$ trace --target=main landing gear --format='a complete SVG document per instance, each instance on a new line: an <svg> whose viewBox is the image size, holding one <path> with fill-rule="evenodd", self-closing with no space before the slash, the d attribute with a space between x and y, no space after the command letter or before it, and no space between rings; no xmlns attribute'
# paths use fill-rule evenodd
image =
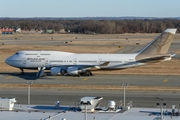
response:
<svg viewBox="0 0 180 120"><path fill-rule="evenodd" d="M86 76L88 77L93 75L90 71L87 71L80 73L75 76L75 77Z"/></svg>
<svg viewBox="0 0 180 120"><path fill-rule="evenodd" d="M81 75L83 76L92 76L92 73L90 71L86 71L86 72Z"/></svg>
<svg viewBox="0 0 180 120"><path fill-rule="evenodd" d="M20 75L24 75L25 74L23 69L21 68L20 67L21 72Z"/></svg>

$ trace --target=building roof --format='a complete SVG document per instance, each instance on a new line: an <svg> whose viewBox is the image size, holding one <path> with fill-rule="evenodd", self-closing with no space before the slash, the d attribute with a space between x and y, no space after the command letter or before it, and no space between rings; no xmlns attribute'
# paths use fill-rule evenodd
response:
<svg viewBox="0 0 180 120"><path fill-rule="evenodd" d="M71 107L67 106L62 106L58 109L55 109L55 106L51 105L15 105L15 110L13 111L0 111L0 113L1 119L8 120L16 119L21 120L30 120L34 119L41 120L48 120L48 118L51 118L51 120L61 120L64 118L67 120L72 120L75 118L79 120L84 120L84 113L80 112L78 112L68 109ZM160 109L158 108L131 108L131 109L124 112L119 112L117 113L113 111L106 111L95 113L88 113L86 117L90 120L96 119L94 120L152 120L158 117L159 119L160 115ZM163 117L167 120L172 118L174 120L179 120L179 118L180 117L176 116L167 115ZM167 108L163 111L166 111L171 112L172 110L168 108Z"/></svg>

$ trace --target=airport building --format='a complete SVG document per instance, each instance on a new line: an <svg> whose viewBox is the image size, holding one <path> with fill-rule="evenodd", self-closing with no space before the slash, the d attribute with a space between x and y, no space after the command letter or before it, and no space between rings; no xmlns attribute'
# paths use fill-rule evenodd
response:
<svg viewBox="0 0 180 120"><path fill-rule="evenodd" d="M11 28L0 28L0 34L3 35L12 35L13 33L13 29Z"/></svg>

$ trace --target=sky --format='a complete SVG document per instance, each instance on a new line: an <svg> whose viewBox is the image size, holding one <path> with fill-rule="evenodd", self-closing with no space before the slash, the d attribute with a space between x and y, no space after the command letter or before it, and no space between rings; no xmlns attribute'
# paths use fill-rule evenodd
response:
<svg viewBox="0 0 180 120"><path fill-rule="evenodd" d="M0 5L0 17L21 17L25 18L30 17L180 17L180 0L1 0Z"/></svg>

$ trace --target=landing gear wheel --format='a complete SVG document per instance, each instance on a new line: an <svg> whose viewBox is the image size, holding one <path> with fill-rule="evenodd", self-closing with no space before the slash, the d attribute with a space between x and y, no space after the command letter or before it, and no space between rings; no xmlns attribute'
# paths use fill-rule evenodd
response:
<svg viewBox="0 0 180 120"><path fill-rule="evenodd" d="M75 77L80 77L82 75L78 74L76 75L73 76Z"/></svg>
<svg viewBox="0 0 180 120"><path fill-rule="evenodd" d="M43 77L46 77L47 75L48 74L44 73Z"/></svg>
<svg viewBox="0 0 180 120"><path fill-rule="evenodd" d="M90 76L94 75L89 71L90 72Z"/></svg>
<svg viewBox="0 0 180 120"><path fill-rule="evenodd" d="M92 73L90 71L86 71L80 74L83 76L87 76L88 77L92 75Z"/></svg>
<svg viewBox="0 0 180 120"><path fill-rule="evenodd" d="M21 72L20 75L24 75L25 74L23 69L20 68Z"/></svg>
<svg viewBox="0 0 180 120"><path fill-rule="evenodd" d="M86 76L92 76L92 73L89 71L87 71L86 74Z"/></svg>

